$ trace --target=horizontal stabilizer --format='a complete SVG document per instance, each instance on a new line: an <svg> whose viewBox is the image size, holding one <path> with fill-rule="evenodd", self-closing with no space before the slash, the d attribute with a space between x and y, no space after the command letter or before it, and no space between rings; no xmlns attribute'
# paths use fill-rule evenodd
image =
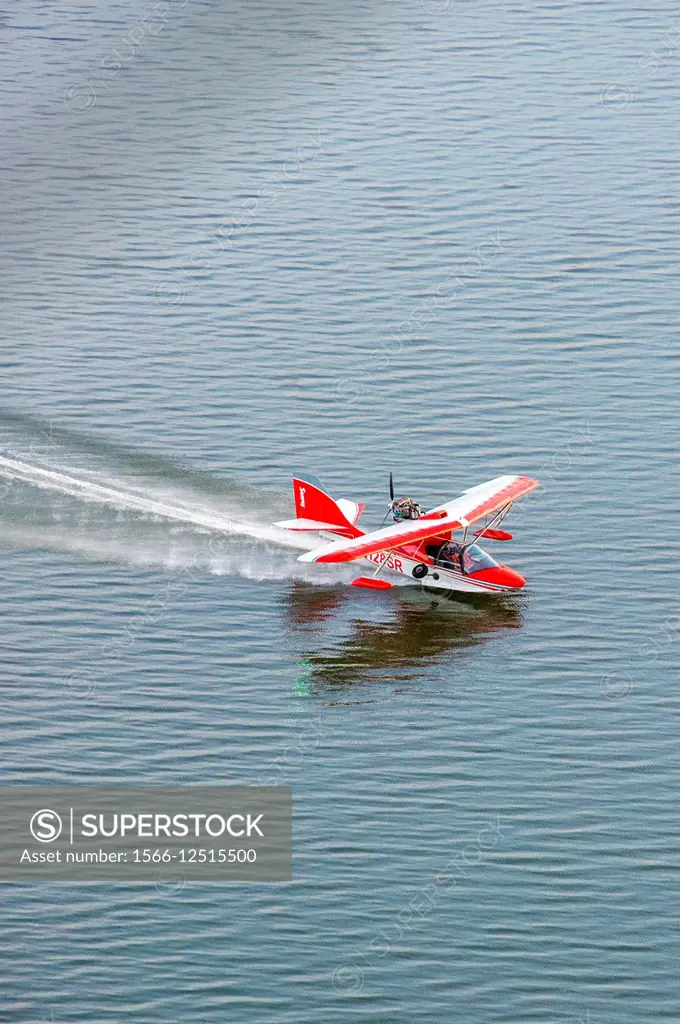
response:
<svg viewBox="0 0 680 1024"><path fill-rule="evenodd" d="M343 529L347 529L348 536L354 534L350 532L349 527L344 528L332 523L325 522L309 519L302 518L276 522L274 525L288 530L304 532L307 531L326 531L339 532Z"/></svg>

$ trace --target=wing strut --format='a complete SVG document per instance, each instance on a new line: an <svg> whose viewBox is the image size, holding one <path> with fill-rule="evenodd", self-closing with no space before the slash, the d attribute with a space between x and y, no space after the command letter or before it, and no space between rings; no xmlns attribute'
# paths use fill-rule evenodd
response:
<svg viewBox="0 0 680 1024"><path fill-rule="evenodd" d="M497 524L501 523L512 507L512 501L504 505L492 519L485 525L477 538L479 541L483 540L486 531L492 529ZM464 532L463 543L465 544L468 530L467 526ZM477 541L473 541L470 543L474 543Z"/></svg>
<svg viewBox="0 0 680 1024"><path fill-rule="evenodd" d="M391 548L386 553L384 560L380 562L376 570L373 574L373 578L377 577L383 568L387 563L388 558L391 553Z"/></svg>

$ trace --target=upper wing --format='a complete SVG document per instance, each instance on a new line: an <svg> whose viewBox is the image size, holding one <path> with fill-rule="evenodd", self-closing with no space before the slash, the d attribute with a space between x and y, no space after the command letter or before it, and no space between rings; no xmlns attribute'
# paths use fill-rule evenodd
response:
<svg viewBox="0 0 680 1024"><path fill-rule="evenodd" d="M308 562L341 562L350 561L379 551L392 549L402 544L424 539L469 525L506 505L539 486L538 482L530 477L507 476L500 477L468 489L458 498L426 513L428 517L438 513L437 518L412 520L354 538L324 545L300 556L298 560Z"/></svg>
<svg viewBox="0 0 680 1024"><path fill-rule="evenodd" d="M463 526L469 525L510 503L539 486L539 482L529 477L504 475L468 489L458 498L439 507L435 510L446 510L450 517L458 519Z"/></svg>
<svg viewBox="0 0 680 1024"><path fill-rule="evenodd" d="M429 520L419 519L397 524L359 537L332 543L314 549L299 556L298 561L313 562L347 562L380 551L394 548L402 544L424 539L453 529L460 528L461 524L448 515Z"/></svg>

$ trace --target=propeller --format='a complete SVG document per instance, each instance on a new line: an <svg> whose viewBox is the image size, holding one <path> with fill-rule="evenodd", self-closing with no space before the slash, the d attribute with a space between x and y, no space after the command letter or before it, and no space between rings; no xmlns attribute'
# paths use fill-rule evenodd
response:
<svg viewBox="0 0 680 1024"><path fill-rule="evenodd" d="M391 512L393 513L398 503L395 500L395 495L393 473L390 471L389 478L389 483L390 503L388 507L388 510L381 524L381 529ZM420 514L420 509L418 505L411 502L411 511L407 518L419 518ZM404 516L399 517L404 519Z"/></svg>
<svg viewBox="0 0 680 1024"><path fill-rule="evenodd" d="M394 508L395 500L395 496L393 478L393 474L394 473L390 472L389 477L389 481L390 503L387 511L380 526L380 530L383 527L388 517Z"/></svg>

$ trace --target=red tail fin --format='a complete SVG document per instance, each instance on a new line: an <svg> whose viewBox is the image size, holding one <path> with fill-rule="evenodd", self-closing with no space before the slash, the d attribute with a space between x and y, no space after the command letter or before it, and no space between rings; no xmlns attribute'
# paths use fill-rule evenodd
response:
<svg viewBox="0 0 680 1024"><path fill-rule="evenodd" d="M313 520L328 524L334 527L346 537L355 537L362 536L363 532L350 521L339 506L325 490L317 478L308 476L306 480L295 476L293 481L296 515L299 519Z"/></svg>

